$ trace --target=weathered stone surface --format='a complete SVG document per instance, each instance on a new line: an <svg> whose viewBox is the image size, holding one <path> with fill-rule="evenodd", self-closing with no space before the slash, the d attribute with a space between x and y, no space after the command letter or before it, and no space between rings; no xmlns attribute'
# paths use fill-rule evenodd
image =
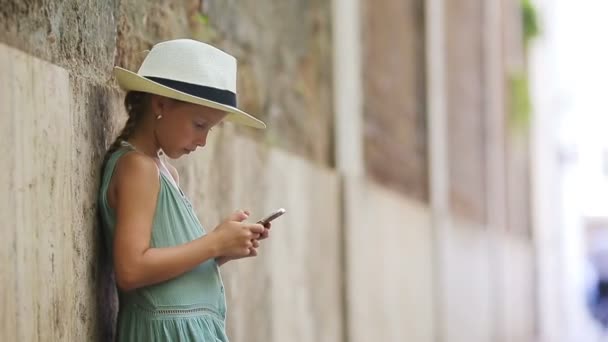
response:
<svg viewBox="0 0 608 342"><path fill-rule="evenodd" d="M484 125L484 114L482 48L483 27L482 22L482 0L446 2L446 60L447 83L448 147L450 191L451 208L456 215L478 223L484 223L486 219L485 156Z"/></svg>
<svg viewBox="0 0 608 342"><path fill-rule="evenodd" d="M108 257L96 220L96 200L101 161L106 147L122 126L125 114L120 105L120 94L111 88L91 84L85 79L68 76L67 71L3 45L0 53L2 80L2 147L10 166L4 176L1 216L11 229L2 230L3 251L0 255L2 268L2 340L110 340L113 333L116 308L116 295ZM258 258L227 265L225 275L231 310L228 332L237 340L268 341L294 340L294 330L300 341L339 341L342 335L339 194L339 180L333 172L315 167L305 160L269 149L248 138L238 138L232 125L225 125L204 152L181 162L183 188L190 193L204 223L209 230L234 209L249 207L256 217L261 217L277 207L287 207L289 214L277 221L272 236Z"/></svg>
<svg viewBox="0 0 608 342"><path fill-rule="evenodd" d="M502 329L504 339L508 341L533 341L537 327L535 313L537 298L537 291L535 287L535 273L536 263L534 257L535 253L533 242L526 236L511 234L500 234L502 252L500 256L502 275L498 286L501 290L500 303L502 307L501 317L504 325Z"/></svg>
<svg viewBox="0 0 608 342"><path fill-rule="evenodd" d="M367 172L373 179L386 186L421 201L428 201L428 163L425 76L424 14L424 2L420 0L406 1L363 1L363 43L364 113L364 155Z"/></svg>
<svg viewBox="0 0 608 342"><path fill-rule="evenodd" d="M307 1L290 0L286 1L250 0L246 1L205 1L205 10L209 19L209 27L213 29L218 45L236 56L239 61L239 98L243 108L266 121L270 125L267 131L238 130L243 134L252 135L270 144L278 146L323 165L333 165L333 152L332 133L333 117L331 97L332 89L330 2L321 0Z"/></svg>
<svg viewBox="0 0 608 342"><path fill-rule="evenodd" d="M7 167L0 175L0 217L8 228L0 231L0 340L35 340L110 341L116 312L116 295L108 258L96 221L95 205L101 157L126 118L110 71L115 63L135 70L141 59L139 52L164 39L193 36L213 43L240 58L239 89L242 108L267 120L270 129L256 132L226 124L214 134L205 150L178 162L183 185L208 230L236 208L249 208L257 219L276 207L285 206L290 213L276 221L271 239L264 242L259 257L229 264L223 268L229 303L228 333L234 341L343 341L345 331L353 341L382 340L432 341L437 329L454 341L493 341L494 326L505 324L507 335L518 341L531 340L532 245L525 237L505 237L502 259L488 259L492 242L480 225L458 222L444 242L433 245L431 213L427 207L428 187L421 1L367 3L364 20L366 157L367 169L373 179L397 191L388 191L365 181L346 184L343 198L341 179L333 170L332 144L330 3L326 1L179 1L175 0L88 2L43 0L24 2L5 0L0 2L0 40L24 52L0 44L0 156ZM448 63L452 208L469 221L482 222L485 214L481 70L481 4L447 1ZM521 185L526 177L525 145L512 145L512 182ZM525 227L525 191L514 190L510 198L520 204L510 212L512 225ZM432 286L434 270L443 274L444 301L435 306ZM443 246L446 259L433 263L433 246ZM491 302L493 291L503 291L502 301ZM440 327L435 324L440 314L447 317Z"/></svg>
<svg viewBox="0 0 608 342"><path fill-rule="evenodd" d="M137 70L143 59L145 50L149 50L154 44L160 41L177 38L192 38L192 26L195 22L198 9L196 0L177 1L173 0L156 0L143 2L135 0L124 0L119 2L119 6L116 27L116 55L113 64L132 70Z"/></svg>
<svg viewBox="0 0 608 342"><path fill-rule="evenodd" d="M516 341L534 341L534 295L535 291L533 279L533 246L527 238L502 232L493 231L485 227L459 220L452 220L451 228L439 235L439 245L443 248L439 254L437 266L440 282L438 286L441 312L437 317L441 328L438 332L444 340L458 342L463 341L480 342L501 340Z"/></svg>
<svg viewBox="0 0 608 342"><path fill-rule="evenodd" d="M72 126L70 151L72 156L71 173L72 198L74 205L72 209L73 251L76 257L73 263L75 285L73 289L81 303L76 310L80 321L78 336L86 336L88 340L108 341L113 336L117 301L111 262L97 218L97 192L99 184L101 163L107 146L122 126L122 121L117 113L122 113L120 97L119 93L112 88L100 85L93 85L81 78L71 77L72 107Z"/></svg>
<svg viewBox="0 0 608 342"><path fill-rule="evenodd" d="M530 149L530 139L525 135L521 134L511 134L507 146L507 177L508 187L507 191L508 201L508 207L507 212L509 223L509 230L528 238L532 238L532 210L531 171L530 173L531 162L528 153Z"/></svg>
<svg viewBox="0 0 608 342"><path fill-rule="evenodd" d="M329 170L317 168L304 160L275 150L270 150L248 138L239 138L229 124L214 132L205 150L177 162L183 188L189 194L203 224L210 231L235 209L248 208L252 213L251 221L261 218L276 208L283 207L289 212L274 222L270 239L262 243L261 254L254 259L246 259L223 266L223 271L229 302L228 328L230 337L236 341L340 341L342 334L342 277L340 230L339 183L336 174Z"/></svg>
<svg viewBox="0 0 608 342"><path fill-rule="evenodd" d="M507 127L506 138L506 161L508 190L507 191L509 229L532 238L532 210L533 206L531 202L532 195L531 170L532 164L530 153L532 140L530 135L531 121L523 122L523 126L514 124L512 117L514 108L512 103L507 100L505 121ZM510 100L512 91L510 79L514 75L520 73L526 68L526 52L522 43L522 25L520 4L507 0L503 0L504 39L505 84L507 84L505 96Z"/></svg>
<svg viewBox="0 0 608 342"><path fill-rule="evenodd" d="M492 256L492 242L491 237L487 230L482 226L461 221L454 221L449 230L441 237L443 249L438 264L440 275L439 291L441 291L440 301L442 325L441 336L449 341L457 341L484 342L497 340L496 332L498 299L495 284L500 269Z"/></svg>
<svg viewBox="0 0 608 342"><path fill-rule="evenodd" d="M65 1L39 0L31 1L9 0L1 0L0 5L0 41L24 51L28 52L34 56L50 61L76 73L83 77L103 80L107 79L114 61L116 44L116 19L118 15L118 1L79 1L75 0Z"/></svg>
<svg viewBox="0 0 608 342"><path fill-rule="evenodd" d="M78 315L68 320L64 319L65 312L76 313L80 304L88 299L78 297L75 289L76 281L73 266L76 256L73 249L74 233L71 223L74 204L72 194L71 174L72 122L70 110L72 100L67 71L36 59L0 44L0 91L1 143L5 168L3 175L0 215L5 227L0 232L3 243L0 263L4 269L0 276L2 292L1 339L7 341L65 340L74 336L79 324Z"/></svg>
<svg viewBox="0 0 608 342"><path fill-rule="evenodd" d="M435 340L433 270L433 247L431 219L431 213L424 205L404 198L397 192L389 191L370 182L358 179L348 179L345 183L345 222L346 300L348 341L406 341L429 342Z"/></svg>
<svg viewBox="0 0 608 342"><path fill-rule="evenodd" d="M66 70L34 58L19 51L2 45L0 53L2 73L2 91L3 145L6 149L7 173L2 210L7 227L3 232L9 254L2 261L3 267L10 267L2 275L3 289L12 289L1 294L6 298L5 311L2 316L4 340L43 340L107 340L111 338L116 307L114 285L107 256L101 242L96 215L96 198L99 175L99 166L109 135L114 135L117 126L111 114L117 112L117 92L104 86L91 86L83 78L70 78Z"/></svg>
<svg viewBox="0 0 608 342"><path fill-rule="evenodd" d="M244 128L240 133L274 146L279 146L322 165L333 165L331 81L330 2L316 0L311 2L294 0L277 3L272 1L198 1L156 0L143 2L135 0L90 2L72 1L60 2L45 0L24 3L20 1L4 0L0 5L0 41L64 67L76 75L102 83L113 84L112 67L116 65L136 70L144 56L143 52L159 41L177 38L193 38L212 43L237 57L240 66L238 78L239 100L243 109L267 121L269 130L255 132Z"/></svg>

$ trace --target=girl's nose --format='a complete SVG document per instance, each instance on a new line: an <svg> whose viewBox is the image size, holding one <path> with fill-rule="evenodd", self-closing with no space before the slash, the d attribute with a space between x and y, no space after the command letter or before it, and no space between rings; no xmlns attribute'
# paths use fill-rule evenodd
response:
<svg viewBox="0 0 608 342"><path fill-rule="evenodd" d="M206 144L207 137L208 135L208 131L207 131L195 142L197 146L204 147Z"/></svg>

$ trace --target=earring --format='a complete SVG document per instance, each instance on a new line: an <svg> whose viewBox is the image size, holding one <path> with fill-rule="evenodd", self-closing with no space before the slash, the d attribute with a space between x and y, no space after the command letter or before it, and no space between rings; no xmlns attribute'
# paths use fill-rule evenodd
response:
<svg viewBox="0 0 608 342"><path fill-rule="evenodd" d="M162 118L162 114L158 114L156 117L157 120L160 120Z"/></svg>

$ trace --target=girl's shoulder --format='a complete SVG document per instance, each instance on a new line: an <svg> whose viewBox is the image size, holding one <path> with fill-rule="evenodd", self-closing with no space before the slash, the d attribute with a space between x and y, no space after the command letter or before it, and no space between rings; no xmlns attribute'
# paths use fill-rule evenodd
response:
<svg viewBox="0 0 608 342"><path fill-rule="evenodd" d="M114 177L121 178L126 177L130 178L132 177L148 179L149 180L153 178L158 179L159 175L159 171L158 167L153 159L135 151L130 151L126 153L117 161L114 173Z"/></svg>
<svg viewBox="0 0 608 342"><path fill-rule="evenodd" d="M159 171L154 160L144 155L134 151L129 151L120 156L117 161L106 191L109 206L115 210L119 198L121 203L129 203L134 201L138 202L156 195L160 186L159 175Z"/></svg>

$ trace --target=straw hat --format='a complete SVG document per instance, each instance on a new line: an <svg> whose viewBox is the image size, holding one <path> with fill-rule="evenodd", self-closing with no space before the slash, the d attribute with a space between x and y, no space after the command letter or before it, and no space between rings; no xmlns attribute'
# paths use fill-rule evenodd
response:
<svg viewBox="0 0 608 342"><path fill-rule="evenodd" d="M114 67L114 73L121 88L126 91L138 91L150 93L222 110L228 113L226 120L256 128L266 128L263 122L237 108L236 78L237 74L237 62L234 57L210 45L190 39L178 39L162 42L154 45L145 58L137 73L118 67Z"/></svg>

